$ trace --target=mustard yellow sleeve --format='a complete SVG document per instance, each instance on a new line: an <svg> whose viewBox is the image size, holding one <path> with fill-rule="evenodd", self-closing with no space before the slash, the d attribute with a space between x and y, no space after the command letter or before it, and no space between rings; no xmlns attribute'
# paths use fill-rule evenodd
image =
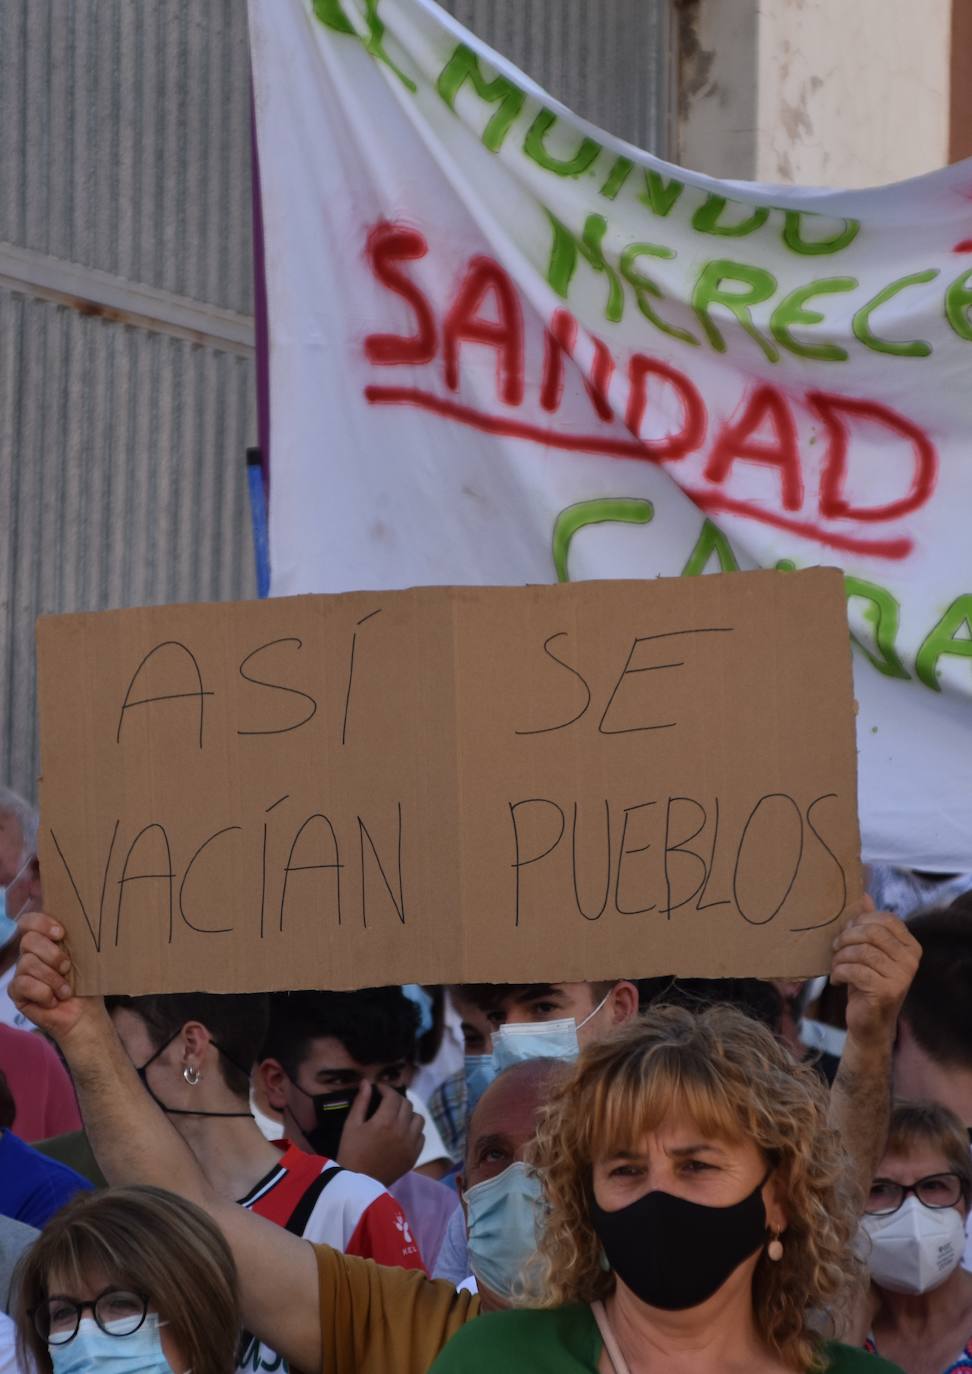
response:
<svg viewBox="0 0 972 1374"><path fill-rule="evenodd" d="M319 1276L322 1359L321 1374L425 1374L452 1335L480 1312L478 1295L458 1293L450 1282L429 1280L422 1272L377 1265L371 1260L348 1256L326 1246L315 1246Z"/></svg>

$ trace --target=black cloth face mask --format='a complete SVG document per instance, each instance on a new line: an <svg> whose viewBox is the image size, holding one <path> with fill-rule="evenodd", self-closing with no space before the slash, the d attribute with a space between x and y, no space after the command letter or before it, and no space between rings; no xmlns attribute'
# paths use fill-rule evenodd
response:
<svg viewBox="0 0 972 1374"><path fill-rule="evenodd" d="M199 1110L197 1111L171 1108L160 1099L148 1083L147 1070L173 1042L181 1033L181 1026L169 1039L157 1049L143 1065L134 1067L146 1091L166 1115L173 1115L218 1118L234 1118L252 1117L252 1112L218 1112ZM222 1056L249 1080L250 1075L215 1042L212 1038L210 1042Z"/></svg>
<svg viewBox="0 0 972 1374"><path fill-rule="evenodd" d="M691 1202L662 1191L651 1191L617 1211L605 1211L592 1199L590 1216L611 1268L643 1303L661 1310L680 1311L701 1305L717 1292L735 1270L764 1244L768 1229L762 1193L766 1177L749 1196L728 1207L715 1207Z"/></svg>
<svg viewBox="0 0 972 1374"><path fill-rule="evenodd" d="M336 1161L339 1150L343 1130L359 1090L359 1083L343 1089L322 1093L310 1093L291 1077L291 1084L312 1103L315 1114L315 1126L310 1130L304 1130L303 1134L314 1153ZM373 1084L365 1119L370 1119L381 1105L382 1096L377 1086ZM394 1090L402 1096L406 1096L407 1088L397 1085Z"/></svg>

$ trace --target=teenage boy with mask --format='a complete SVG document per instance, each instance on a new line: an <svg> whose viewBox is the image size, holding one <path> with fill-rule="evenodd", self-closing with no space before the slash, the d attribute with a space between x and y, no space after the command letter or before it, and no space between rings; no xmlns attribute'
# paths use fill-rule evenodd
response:
<svg viewBox="0 0 972 1374"><path fill-rule="evenodd" d="M445 1081L429 1103L430 1110L456 1163L464 1156L466 1120L488 1083L504 1067L534 1057L572 1060L579 1048L637 1014L639 1001L637 986L628 980L595 982L518 984L468 984L449 989L454 1005L461 1015L466 1048L463 1075Z"/></svg>
<svg viewBox="0 0 972 1374"><path fill-rule="evenodd" d="M98 998L76 997L72 990L73 965L63 943L64 927L44 913L27 916L13 995L22 1012L57 1041L74 1076L92 1144L107 1177L112 1184L142 1183L166 1188L202 1206L222 1230L236 1261L241 1283L241 1305L246 1326L297 1368L361 1374L423 1374L452 1334L478 1311L479 1299L413 1273L387 1269L337 1253L325 1246L313 1247L221 1197L206 1178L192 1154L151 1099L138 1089L138 1081ZM886 1095L893 1026L916 963L901 923L883 914L869 914L850 923L836 940L832 979L848 984L848 1037L860 1043L855 1068ZM875 1118L869 1091L860 1098L868 1128ZM861 1157L857 1165L873 1170L874 1160Z"/></svg>
<svg viewBox="0 0 972 1374"><path fill-rule="evenodd" d="M390 1186L411 1170L431 1171L433 1177L445 1170L434 1168L439 1160L448 1168L448 1155L438 1135L424 1118L425 1106L407 1094L414 1068L418 1013L414 1003L396 986L345 992L300 992L271 994L269 1028L260 1058L260 1072L270 1106L282 1115L285 1135L303 1149L319 1149L322 1138L334 1140L333 1115L328 1099L337 1093L354 1094L357 1112L369 1112L373 1089L377 1088L391 1108L397 1102L404 1114L410 1108L422 1117L407 1140L361 1141L348 1125L339 1135L342 1162Z"/></svg>
<svg viewBox="0 0 972 1374"><path fill-rule="evenodd" d="M401 1207L430 1272L441 1249L451 1217L458 1209L456 1193L436 1180L449 1163L445 1148L431 1124L417 1117L412 1149L395 1148L399 1142L390 1139L383 1148L354 1125L369 1113L374 1092L384 1095L380 1110L425 1111L414 1095L406 1096L414 1068L418 1010L397 985L351 992L301 992L272 994L270 1024L261 1059L260 1071L270 1105L282 1114L285 1133L298 1147L334 1154L384 1183ZM340 1098L353 1101L352 1115L346 1116Z"/></svg>
<svg viewBox="0 0 972 1374"><path fill-rule="evenodd" d="M573 1058L577 1049L637 1015L639 998L636 984L625 979L596 982L501 984L466 984L462 995L484 1013L492 1028L494 1054L500 1045L509 1044L509 1061L542 1055L558 1058ZM536 1053L519 1052L517 1043L526 1036Z"/></svg>

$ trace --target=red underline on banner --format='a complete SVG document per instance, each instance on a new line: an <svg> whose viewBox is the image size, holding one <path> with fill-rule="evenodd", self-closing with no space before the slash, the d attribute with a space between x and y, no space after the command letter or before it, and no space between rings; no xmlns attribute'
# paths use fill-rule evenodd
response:
<svg viewBox="0 0 972 1374"><path fill-rule="evenodd" d="M683 486L687 495L703 510L736 514L781 528L844 551L864 553L896 560L907 557L912 551L913 543L910 539L868 540L824 530L810 522L806 522L753 506L718 493L699 491Z"/></svg>
<svg viewBox="0 0 972 1374"><path fill-rule="evenodd" d="M489 415L462 404L413 388L368 385L364 389L365 398L371 404L414 406L455 420L484 432L523 439L564 450L654 462L659 460L638 440L621 440L589 435L570 435L503 416ZM683 485L682 490L700 509L736 514L789 531L839 550L868 554L897 560L907 557L913 549L912 541L906 538L883 540L862 539L825 530L811 523L766 510L715 492L701 491Z"/></svg>
<svg viewBox="0 0 972 1374"><path fill-rule="evenodd" d="M621 440L589 435L570 435L510 418L486 414L464 405L412 388L367 386L363 392L370 404L413 405L456 420L485 432L524 439L567 450L610 456L635 458L652 461L652 454L637 440Z"/></svg>

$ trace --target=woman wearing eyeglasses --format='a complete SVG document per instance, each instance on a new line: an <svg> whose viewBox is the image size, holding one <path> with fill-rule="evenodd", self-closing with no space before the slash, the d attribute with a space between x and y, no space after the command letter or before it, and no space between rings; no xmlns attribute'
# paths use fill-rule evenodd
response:
<svg viewBox="0 0 972 1374"><path fill-rule="evenodd" d="M868 1347L914 1374L972 1374L972 1275L961 1268L972 1183L968 1136L960 1121L947 1108L935 1103L900 1103L893 1109L887 1149L873 1181L862 1225L870 1244L868 1258L875 1304Z"/></svg>
<svg viewBox="0 0 972 1374"><path fill-rule="evenodd" d="M18 1343L22 1365L43 1374L191 1374L233 1374L240 1332L236 1271L228 1248L219 1231L199 1208L158 1188L128 1187L84 1196L73 1201L50 1221L21 1263L16 1274Z"/></svg>

